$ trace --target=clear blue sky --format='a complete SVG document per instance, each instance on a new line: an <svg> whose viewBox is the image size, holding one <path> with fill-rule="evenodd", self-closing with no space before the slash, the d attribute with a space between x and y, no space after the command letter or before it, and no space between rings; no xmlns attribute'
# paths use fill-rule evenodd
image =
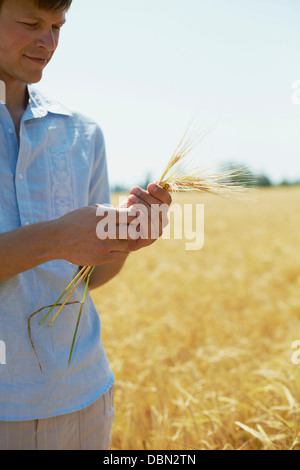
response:
<svg viewBox="0 0 300 470"><path fill-rule="evenodd" d="M204 140L195 157L195 164L201 165L202 160L222 163L229 160L248 165L254 172L267 174L275 183L284 179L300 179L300 105L292 102L292 83L300 78L300 0L74 0L61 34L60 45L39 86L44 91L97 120L105 135L110 179L111 183L138 184L150 173L154 179L158 178L191 119L197 114L199 121L218 122L213 130Z"/></svg>

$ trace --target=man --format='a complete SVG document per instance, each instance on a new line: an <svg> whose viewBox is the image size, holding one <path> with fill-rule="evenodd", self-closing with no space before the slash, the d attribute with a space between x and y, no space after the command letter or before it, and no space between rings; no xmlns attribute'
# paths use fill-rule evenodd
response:
<svg viewBox="0 0 300 470"><path fill-rule="evenodd" d="M147 191L134 187L123 207L115 208L116 234L122 231L122 237L105 238L95 233L99 218L96 212L110 202L103 137L101 131L93 121L40 94L32 84L39 82L45 67L51 59L58 45L59 34L72 0L0 0L0 79L5 85L5 104L0 102L0 150L1 172L0 203L0 340L5 346L6 358L0 365L0 449L18 450L51 449L108 449L110 442L110 433L114 414L113 401L114 379L100 339L100 319L90 297L86 299L71 363L67 365L68 355L78 312L77 304L66 306L50 328L39 326L39 319L33 322L32 333L43 369L41 373L28 337L27 320L31 313L43 307L54 303L81 266L96 266L90 281L90 288L98 287L119 273L129 252L138 250L153 243L154 239L144 236L124 236L124 220L127 225L138 223L143 233L149 234L153 219L152 207L170 206L170 195L156 184L150 184ZM79 286L71 300L81 301L84 286ZM160 213L158 233L162 234L163 218Z"/></svg>

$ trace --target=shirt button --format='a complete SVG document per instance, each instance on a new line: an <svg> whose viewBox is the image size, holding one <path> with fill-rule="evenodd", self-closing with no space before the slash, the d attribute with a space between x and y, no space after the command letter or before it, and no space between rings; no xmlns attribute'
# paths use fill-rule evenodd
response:
<svg viewBox="0 0 300 470"><path fill-rule="evenodd" d="M30 225L30 222L27 221L23 224L26 226Z"/></svg>
<svg viewBox="0 0 300 470"><path fill-rule="evenodd" d="M9 128L8 131L11 136L14 132L12 128Z"/></svg>
<svg viewBox="0 0 300 470"><path fill-rule="evenodd" d="M19 180L23 180L23 175L21 172L19 175L18 173L18 178Z"/></svg>

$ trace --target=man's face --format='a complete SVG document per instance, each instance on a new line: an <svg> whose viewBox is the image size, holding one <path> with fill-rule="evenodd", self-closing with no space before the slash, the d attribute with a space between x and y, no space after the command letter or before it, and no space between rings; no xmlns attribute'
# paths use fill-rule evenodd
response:
<svg viewBox="0 0 300 470"><path fill-rule="evenodd" d="M5 81L12 80L16 80L26 83L36 83L41 79L43 70L50 60L58 44L60 29L65 21L65 11L48 11L42 10L36 7L33 0L5 0L0 12L0 79Z"/></svg>

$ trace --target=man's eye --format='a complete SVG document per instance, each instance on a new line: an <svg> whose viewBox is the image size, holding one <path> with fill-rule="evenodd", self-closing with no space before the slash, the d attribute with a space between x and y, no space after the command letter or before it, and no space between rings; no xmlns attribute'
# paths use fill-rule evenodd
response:
<svg viewBox="0 0 300 470"><path fill-rule="evenodd" d="M19 22L22 24L28 27L34 27L38 26L38 23L33 23L23 22Z"/></svg>

